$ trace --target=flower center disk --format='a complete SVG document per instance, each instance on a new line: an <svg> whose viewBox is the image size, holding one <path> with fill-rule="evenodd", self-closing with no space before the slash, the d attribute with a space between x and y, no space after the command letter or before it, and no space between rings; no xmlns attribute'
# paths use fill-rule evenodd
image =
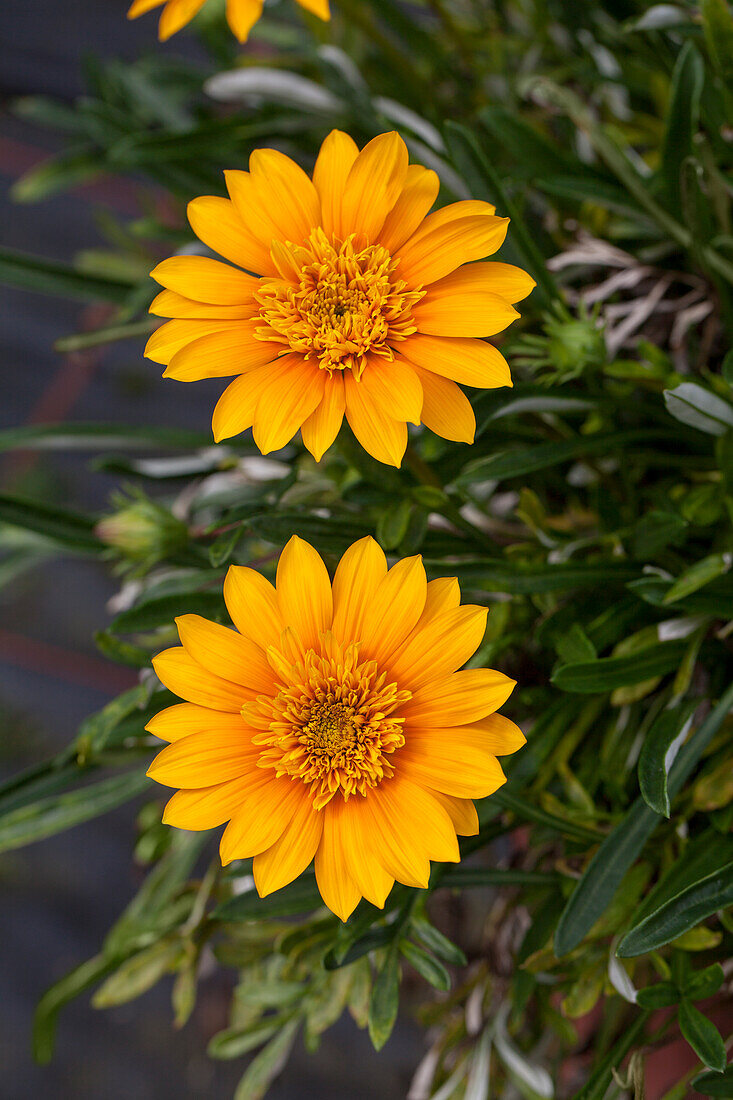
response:
<svg viewBox="0 0 733 1100"><path fill-rule="evenodd" d="M382 245L367 245L358 249L354 234L342 241L329 241L321 228L312 232L305 246L273 244L272 255L283 278L263 279L256 295L261 323L256 330L257 339L282 343L283 350L299 353L305 358L317 357L319 366L329 371L351 369L360 377L368 353L392 360L394 356L393 345L417 331L411 311L424 294L422 290L408 291L405 282L396 276L397 263Z"/></svg>
<svg viewBox="0 0 733 1100"><path fill-rule="evenodd" d="M375 660L358 662L358 644L342 646L329 635L323 635L323 653L310 650L293 664L279 651L275 656L284 682L275 698L261 697L242 708L244 720L258 732L252 741L262 748L258 766L274 768L277 775L301 779L309 788L315 809L321 809L338 793L345 799L357 794L364 795L382 780L395 774L390 756L404 745L403 720L395 712L410 699L411 693L386 682L386 673L379 673Z"/></svg>

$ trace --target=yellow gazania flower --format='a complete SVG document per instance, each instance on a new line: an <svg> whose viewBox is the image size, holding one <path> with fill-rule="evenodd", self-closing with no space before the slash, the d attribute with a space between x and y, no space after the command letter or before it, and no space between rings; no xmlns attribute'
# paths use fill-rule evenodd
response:
<svg viewBox="0 0 733 1100"><path fill-rule="evenodd" d="M376 459L399 467L406 447L408 422L421 423L449 440L473 442L476 422L470 403L455 382L478 387L511 386L509 367L497 349L480 338L497 334L519 316L511 305L531 292L533 280L517 267L497 262L472 262L494 252L504 240L508 223L485 201L461 201L429 214L440 188L437 174L418 165L408 166L408 148L394 131L371 140L360 153L350 136L334 130L322 145L311 180L290 158L270 148L254 151L248 171L225 172L230 198L200 197L188 204L189 221L199 239L238 268L201 256L178 256L161 262L151 274L165 289L153 302L150 312L173 319L152 334L145 355L167 366L163 376L185 381L238 374L214 408L213 429L217 442L252 428L262 454L282 448L300 428L304 444L318 461L336 437L345 415L360 444Z"/></svg>
<svg viewBox="0 0 733 1100"><path fill-rule="evenodd" d="M191 21L207 0L134 0L127 14L128 19L134 19L151 10L163 6L159 24L159 41L165 41ZM226 0L226 16L230 29L240 43L245 43L251 29L261 16L265 0ZM324 20L330 20L329 0L295 0L301 7Z"/></svg>
<svg viewBox="0 0 733 1100"><path fill-rule="evenodd" d="M238 633L193 614L176 619L182 646L163 651L153 662L162 683L187 701L158 713L146 728L169 744L155 759L147 774L165 785L180 788L167 804L163 821L186 830L208 830L229 821L219 845L222 863L252 856L255 884L262 897L294 880L315 858L315 874L324 903L345 921L363 896L381 908L395 880L417 888L427 886L431 860L458 862L457 835L474 835L479 827L472 799L489 795L506 781L496 756L512 753L526 741L518 726L495 712L507 699L515 681L488 668L458 671L482 642L487 609L460 603L457 579L427 580L420 556L404 559L388 570L384 552L369 536L354 544L341 559L332 585L322 559L309 544L294 535L280 556L275 587L250 567L231 566L225 579L224 598Z"/></svg>

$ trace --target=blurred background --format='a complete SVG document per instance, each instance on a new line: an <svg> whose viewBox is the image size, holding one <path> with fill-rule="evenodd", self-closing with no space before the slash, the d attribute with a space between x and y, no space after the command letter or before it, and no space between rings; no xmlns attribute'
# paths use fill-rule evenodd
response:
<svg viewBox="0 0 733 1100"><path fill-rule="evenodd" d="M29 1041L33 1008L48 986L90 955L140 884L144 872L129 859L135 836L134 816L129 807L0 859L0 887L6 902L0 909L0 1034L1 1096L86 1100L106 1098L230 1097L241 1074L242 1061L215 1062L204 1055L208 1039L225 1024L230 987L219 977L203 985L195 1016L182 1033L172 1029L167 982L131 1005L107 1012L94 1011L84 996L63 1011L55 1057L47 1068L32 1065ZM57 195L38 205L12 204L8 192L16 179L67 143L65 137L20 119L9 108L15 98L42 93L71 103L83 90L81 66L86 56L132 60L151 50L195 62L202 57L194 37L183 33L161 48L155 36L156 16L128 23L125 0L5 0L0 7L0 66L3 106L0 120L2 244L64 262L84 248L99 247L98 220L109 214L126 218L140 214L137 190L128 180L110 178ZM136 674L102 658L92 638L110 619L105 605L119 586L104 566L77 558L48 561L2 589L0 620L0 778L58 751L69 741L83 719L136 680ZM200 409L209 404L202 383L194 401L188 387L160 384L159 369L142 358L143 340L68 354L53 351L56 339L100 324L99 307L3 288L3 398L0 404L0 426L95 420L201 428ZM297 1052L271 1092L273 1100L402 1097L420 1053L419 1036L403 1028L380 1058L373 1053L367 1036L346 1019L327 1034L316 1057ZM118 479L90 469L89 455L31 451L0 456L1 489L101 511ZM354 1066L368 1064L370 1072L354 1076Z"/></svg>

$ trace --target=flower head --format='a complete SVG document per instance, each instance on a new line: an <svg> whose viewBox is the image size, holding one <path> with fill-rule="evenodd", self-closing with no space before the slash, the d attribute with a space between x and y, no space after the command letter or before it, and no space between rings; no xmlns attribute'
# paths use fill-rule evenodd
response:
<svg viewBox="0 0 733 1100"><path fill-rule="evenodd" d="M164 42L193 19L204 5L207 0L134 0L127 14L128 19L134 19L153 9L163 6L159 24L159 39ZM240 43L245 43L251 29L261 16L265 0L226 0L226 16L230 29ZM330 20L329 0L295 0L301 7L324 20Z"/></svg>
<svg viewBox="0 0 733 1100"><path fill-rule="evenodd" d="M477 649L484 635L486 608L461 604L456 579L427 580L420 556L404 559L388 570L384 554L372 538L359 540L343 555L332 584L321 557L309 544L294 535L280 557L275 586L249 567L231 566L224 585L225 603L238 632L191 614L176 619L182 646L162 652L153 662L159 678L185 701L157 714L146 729L170 743L154 760L148 774L167 786L180 788L165 807L164 822L184 829L204 830L229 822L220 841L222 863L252 856L256 887L262 897L294 880L314 859L317 883L325 903L345 921L362 896L381 908L395 880L418 888L427 886L431 860L458 862L457 836L477 833L478 821L472 799L489 795L506 780L496 757L516 751L526 740L516 725L495 711L507 700L515 682L488 668L458 671Z"/></svg>
<svg viewBox="0 0 733 1100"><path fill-rule="evenodd" d="M407 443L407 422L422 423L446 439L472 442L476 423L471 405L456 382L483 388L511 385L510 369L499 351L483 339L504 330L519 315L512 306L535 286L528 274L510 264L477 261L497 250L509 225L486 201L461 201L429 214L440 188L435 172L409 163L406 145L396 133L381 134L361 149L343 132L333 131L324 141L311 178L288 157L270 148L253 152L249 171L225 172L229 198L201 197L188 204L189 221L201 241L231 263L200 256L178 256L161 262L151 274L165 288L151 305L151 312L172 319L153 334L145 350L148 357L167 366L163 376L185 381L236 375L214 409L213 428L217 442L251 428L262 454L284 447L300 428L304 444L318 461L336 437L345 415L361 446L381 462L399 466Z"/></svg>

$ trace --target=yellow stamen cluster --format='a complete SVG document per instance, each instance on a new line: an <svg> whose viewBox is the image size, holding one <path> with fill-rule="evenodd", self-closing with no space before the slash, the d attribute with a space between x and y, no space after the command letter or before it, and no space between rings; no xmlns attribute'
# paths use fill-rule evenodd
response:
<svg viewBox="0 0 733 1100"><path fill-rule="evenodd" d="M244 706L242 712L246 722L260 731L252 740L263 748L258 766L275 768L277 776L299 777L309 787L314 807L321 810L338 791L346 800L356 793L364 795L384 778L395 774L388 757L404 745L403 720L393 713L411 697L410 691L399 690L394 683L386 684L386 673L380 673L374 660L358 662L358 644L340 645L329 635L323 635L323 653L308 650L300 660L290 666L287 679L274 698L261 698Z"/></svg>
<svg viewBox="0 0 733 1100"><path fill-rule="evenodd" d="M264 279L256 295L262 323L256 330L257 339L275 341L306 358L317 357L320 367L329 371L351 369L360 377L368 352L391 360L395 357L391 344L405 339L416 331L411 311L424 294L422 290L408 291L405 282L394 273L397 263L382 245L367 245L358 249L353 234L343 241L329 241L322 228L316 228L305 246L281 245L273 250L273 257L283 277Z"/></svg>

